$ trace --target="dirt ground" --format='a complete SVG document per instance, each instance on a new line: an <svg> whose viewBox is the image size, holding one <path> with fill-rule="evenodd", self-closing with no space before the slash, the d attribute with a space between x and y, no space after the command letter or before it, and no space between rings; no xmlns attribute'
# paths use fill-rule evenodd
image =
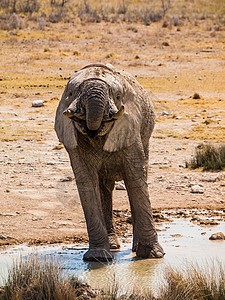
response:
<svg viewBox="0 0 225 300"><path fill-rule="evenodd" d="M71 25L66 23L47 24L44 30L37 30L31 27L24 30L0 31L0 149L1 176L0 197L0 245L28 242L33 243L68 241L87 241L86 226L74 178L66 151L58 142L54 129L54 118L57 105L68 79L73 73L89 63L110 63L131 73L152 94L157 114L157 122L150 145L150 157L148 182L152 206L155 214L163 209L181 209L200 208L225 211L225 172L206 172L185 168L185 162L191 159L196 145L206 140L215 144L225 141L225 44L224 31L209 27L205 19L196 26L186 24L180 28L174 26L164 28L161 21L147 26L139 24L85 23L78 21ZM114 190L115 217L122 214L129 218L129 205L126 190ZM33 100L45 100L44 107L32 107ZM193 192L193 185L198 185L199 193ZM200 99L194 99L194 93L199 93ZM117 226L119 232L124 228L123 226Z"/></svg>

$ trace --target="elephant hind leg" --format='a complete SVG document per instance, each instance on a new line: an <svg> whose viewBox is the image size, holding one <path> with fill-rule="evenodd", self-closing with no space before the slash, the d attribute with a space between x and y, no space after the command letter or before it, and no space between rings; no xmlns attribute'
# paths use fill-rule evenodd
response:
<svg viewBox="0 0 225 300"><path fill-rule="evenodd" d="M115 182L112 180L100 177L99 180L100 191L101 197L102 209L108 236L110 247L110 249L116 249L120 248L120 246L113 224L113 220L112 199L112 192L114 188Z"/></svg>

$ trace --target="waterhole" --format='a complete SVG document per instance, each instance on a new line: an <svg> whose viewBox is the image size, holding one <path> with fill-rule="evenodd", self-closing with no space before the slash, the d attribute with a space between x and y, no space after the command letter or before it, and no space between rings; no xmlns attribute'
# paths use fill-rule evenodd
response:
<svg viewBox="0 0 225 300"><path fill-rule="evenodd" d="M87 251L87 246L76 245L44 246L30 247L23 245L17 246L0 252L0 283L2 284L7 277L8 271L16 259L35 253L56 258L67 274L75 275L81 280L88 283L94 288L107 289L113 282L117 283L120 293L131 292L134 290L142 291L151 288L152 290L156 289L164 270L168 265L180 269L190 263L208 267L218 261L225 266L225 240L208 240L213 233L221 232L225 233L224 211L214 212L214 217L210 216L205 212L196 211L196 213L201 215L201 218L185 217L173 217L172 221L165 221L157 225L159 240L167 255L162 259L137 259L131 250L132 244L131 238L128 238L126 242L122 244L119 251L114 251L114 262L110 263L90 262L84 262L82 259L84 252ZM204 225L204 220L209 220L218 225ZM161 212L165 215L170 214L167 212Z"/></svg>

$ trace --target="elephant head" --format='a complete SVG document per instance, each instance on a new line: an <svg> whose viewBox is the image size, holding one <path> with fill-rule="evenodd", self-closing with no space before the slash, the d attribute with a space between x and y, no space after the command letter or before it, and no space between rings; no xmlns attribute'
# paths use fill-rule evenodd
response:
<svg viewBox="0 0 225 300"><path fill-rule="evenodd" d="M102 136L106 134L111 128L115 120L121 118L124 112L124 106L120 104L120 108L118 109L115 104L111 90L110 86L104 81L100 79L96 78L90 78L81 83L78 88L78 92L75 98L68 108L63 112L64 116L68 117L73 120L77 130L81 132L82 134L87 135L91 138L98 136Z"/></svg>
<svg viewBox="0 0 225 300"><path fill-rule="evenodd" d="M140 131L140 119L141 109L138 101L135 102L136 94L132 87L127 80L117 72L107 66L101 65L89 65L76 73L71 77L65 89L58 107L56 115L55 129L59 139L63 143L67 149L72 149L76 147L77 143L77 131L87 136L92 139L98 136L102 136L106 135L106 139L104 147L104 151L114 152L133 143L137 135ZM132 104L132 109L128 108Z"/></svg>

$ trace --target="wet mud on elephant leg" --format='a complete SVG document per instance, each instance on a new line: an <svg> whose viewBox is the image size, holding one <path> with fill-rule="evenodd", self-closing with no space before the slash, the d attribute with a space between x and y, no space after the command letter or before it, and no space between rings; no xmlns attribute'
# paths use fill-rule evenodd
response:
<svg viewBox="0 0 225 300"><path fill-rule="evenodd" d="M158 241L157 233L154 225L151 207L148 190L147 179L147 170L148 166L147 162L144 157L144 152L141 143L137 142L124 151L124 169L123 174L124 180L127 190L131 208L133 224L133 236L134 234L133 248L136 252L136 256L143 258L160 258L164 256L164 252Z"/></svg>
<svg viewBox="0 0 225 300"><path fill-rule="evenodd" d="M110 247L110 249L119 249L120 245L116 234L114 228L113 223L113 219L112 198L112 193L114 188L115 182L112 180L106 178L100 177L99 180L100 191L101 195L102 207L104 217L108 235Z"/></svg>
<svg viewBox="0 0 225 300"><path fill-rule="evenodd" d="M108 236L106 228L105 221L101 206L101 199L99 185L99 180L97 172L95 168L85 160L83 158L79 150L77 148L72 151L68 150L77 185L80 198L86 220L89 239L89 250L84 254L83 259L87 261L111 261L113 257L110 251Z"/></svg>

